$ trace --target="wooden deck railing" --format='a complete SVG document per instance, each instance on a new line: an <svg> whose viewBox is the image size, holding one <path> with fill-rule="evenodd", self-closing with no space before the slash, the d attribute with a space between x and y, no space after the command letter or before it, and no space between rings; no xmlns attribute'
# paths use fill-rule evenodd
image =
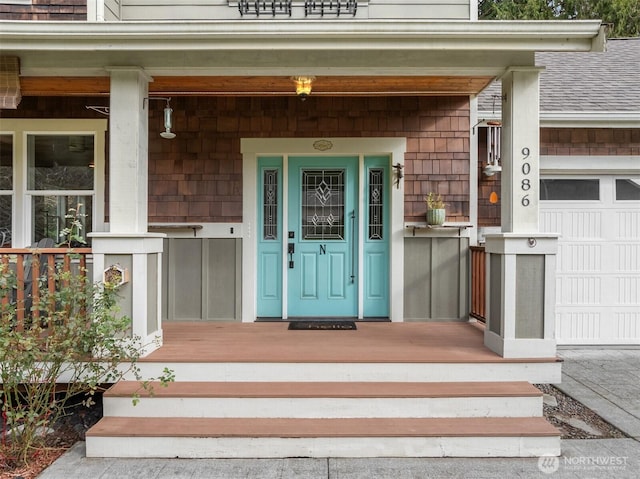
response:
<svg viewBox="0 0 640 479"><path fill-rule="evenodd" d="M40 315L39 303L45 287L51 294L64 285L56 280L56 272L69 272L83 276L87 275L87 260L91 253L91 248L1 248L0 253L0 272L4 273L11 269L15 275L15 286L6 292L0 300L4 311L7 305L12 304L15 308L15 329L24 330L26 320L36 320Z"/></svg>
<svg viewBox="0 0 640 479"><path fill-rule="evenodd" d="M470 315L473 317L482 321L486 321L486 271L485 248L478 246L471 246L471 310Z"/></svg>

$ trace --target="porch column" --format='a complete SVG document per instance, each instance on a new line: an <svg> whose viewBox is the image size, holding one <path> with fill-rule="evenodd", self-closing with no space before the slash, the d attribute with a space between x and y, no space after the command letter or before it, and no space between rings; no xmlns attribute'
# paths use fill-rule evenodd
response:
<svg viewBox="0 0 640 479"><path fill-rule="evenodd" d="M161 316L161 259L163 234L148 233L148 83L152 80L140 67L110 67L111 82L109 116L109 232L91 234L94 259L94 281L109 281L109 271L124 271L124 279L129 278L119 288L121 314L128 316L132 319L132 336L141 340L144 355L158 348L162 341Z"/></svg>
<svg viewBox="0 0 640 479"><path fill-rule="evenodd" d="M557 249L557 235L540 233L539 225L539 67L511 67L502 78L502 173L501 178L502 214L502 233L486 236L487 268L487 326L485 330L485 345L502 356L511 358L556 357L555 330L555 265Z"/></svg>

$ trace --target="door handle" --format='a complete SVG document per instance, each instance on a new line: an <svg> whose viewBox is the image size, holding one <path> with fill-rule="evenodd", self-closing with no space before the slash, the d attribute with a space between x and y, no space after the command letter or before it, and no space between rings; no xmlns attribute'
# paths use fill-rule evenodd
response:
<svg viewBox="0 0 640 479"><path fill-rule="evenodd" d="M353 283L355 282L355 257L357 253L356 247L355 234L355 210L352 210L350 215L351 237L351 267L350 282Z"/></svg>
<svg viewBox="0 0 640 479"><path fill-rule="evenodd" d="M287 247L287 251L289 256L289 269L293 269L294 267L294 263L293 256L295 252L295 243L288 243Z"/></svg>

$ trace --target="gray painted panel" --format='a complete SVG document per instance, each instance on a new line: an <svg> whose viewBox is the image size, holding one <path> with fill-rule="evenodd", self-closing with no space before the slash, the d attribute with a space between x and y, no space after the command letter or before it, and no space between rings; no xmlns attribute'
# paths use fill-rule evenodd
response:
<svg viewBox="0 0 640 479"><path fill-rule="evenodd" d="M432 241L432 297L431 318L459 318L460 272L459 240L434 238Z"/></svg>
<svg viewBox="0 0 640 479"><path fill-rule="evenodd" d="M426 238L405 238L404 291L404 316L406 321L417 320L426 320L430 315L430 304L431 300L430 285L431 257L430 239Z"/></svg>
<svg viewBox="0 0 640 479"><path fill-rule="evenodd" d="M164 241L162 272L162 320L241 320L242 269L241 240L237 238L224 239L190 238L172 238Z"/></svg>
<svg viewBox="0 0 640 479"><path fill-rule="evenodd" d="M236 275L240 273L237 267L237 251L238 245L236 239L207 239L208 259L207 269L205 274L207 279L205 283L207 288L204 294L207 299L207 319L224 320L238 319L236 304L236 298L241 294L237 290Z"/></svg>
<svg viewBox="0 0 640 479"><path fill-rule="evenodd" d="M469 271L468 238L448 238L412 237L405 239L405 259L404 280L405 284L404 301L405 321L468 320L468 291Z"/></svg>
<svg viewBox="0 0 640 479"><path fill-rule="evenodd" d="M544 263L545 259L544 255L517 255L516 260L516 315L515 338L543 338L544 330Z"/></svg>
<svg viewBox="0 0 640 479"><path fill-rule="evenodd" d="M118 294L119 298L118 303L120 307L119 315L132 318L133 302L133 294L132 281L124 284L118 288ZM132 255L122 254L106 254L104 258L105 264L105 269L113 265L118 265L129 270L130 278L134 278L134 273L132 265L133 262Z"/></svg>
<svg viewBox="0 0 640 479"><path fill-rule="evenodd" d="M170 255L168 269L170 284L170 298L169 309L174 319L202 319L202 310L201 306L202 300L201 274L202 266L202 240L196 239L185 239L171 238Z"/></svg>
<svg viewBox="0 0 640 479"><path fill-rule="evenodd" d="M147 257L147 279L148 283L147 304L147 335L151 334L156 331L156 320L158 312L157 302L158 300L158 291L155 286L158 280L158 254L149 254Z"/></svg>
<svg viewBox="0 0 640 479"><path fill-rule="evenodd" d="M490 254L489 264L490 270L490 281L489 288L490 302L489 315L487 319L489 323L489 330L494 333L500 336L503 334L502 325L503 320L502 315L502 300L501 296L502 292L502 256L498 254Z"/></svg>

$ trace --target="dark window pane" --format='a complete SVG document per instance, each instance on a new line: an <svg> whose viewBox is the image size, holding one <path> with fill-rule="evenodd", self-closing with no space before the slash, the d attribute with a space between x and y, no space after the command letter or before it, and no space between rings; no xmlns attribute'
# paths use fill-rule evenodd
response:
<svg viewBox="0 0 640 479"><path fill-rule="evenodd" d="M12 178L13 156L13 135L0 135L0 190L12 190Z"/></svg>
<svg viewBox="0 0 640 479"><path fill-rule="evenodd" d="M7 247L11 246L12 227L11 223L12 219L12 195L0 195L0 247Z"/></svg>
<svg viewBox="0 0 640 479"><path fill-rule="evenodd" d="M263 194L263 240L278 240L278 235L279 220L278 215L278 190L279 186L278 181L278 169L269 169L264 171L263 176L264 189Z"/></svg>
<svg viewBox="0 0 640 479"><path fill-rule="evenodd" d="M542 179L540 182L540 200L581 201L599 200L599 179Z"/></svg>
<svg viewBox="0 0 640 479"><path fill-rule="evenodd" d="M640 178L635 179L616 179L616 200L640 201Z"/></svg>
<svg viewBox="0 0 640 479"><path fill-rule="evenodd" d="M94 140L93 135L28 135L28 190L93 190Z"/></svg>
<svg viewBox="0 0 640 479"><path fill-rule="evenodd" d="M384 203L383 190L384 186L383 182L384 174L384 170L379 168L369 169L369 187L368 206L369 210L368 221L368 236L370 240L382 240L384 228L383 219Z"/></svg>
<svg viewBox="0 0 640 479"><path fill-rule="evenodd" d="M63 230L67 228L71 229L71 234L81 237L85 243L89 243L87 233L92 231L92 196L59 196L33 196L34 232L33 242L36 242L44 238L51 238L58 244L69 240L69 235L65 236ZM80 224L80 228L72 224L75 220Z"/></svg>

